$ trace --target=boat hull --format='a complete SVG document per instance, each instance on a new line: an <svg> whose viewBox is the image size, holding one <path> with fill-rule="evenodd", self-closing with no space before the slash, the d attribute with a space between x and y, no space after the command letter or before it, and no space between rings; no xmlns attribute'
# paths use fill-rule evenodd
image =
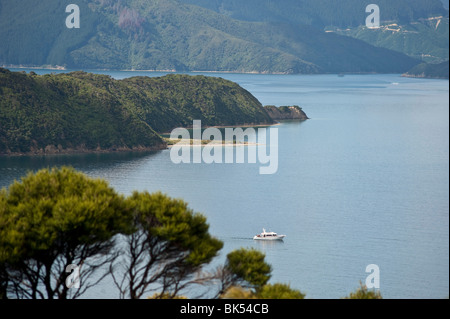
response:
<svg viewBox="0 0 450 319"><path fill-rule="evenodd" d="M253 240L270 241L275 241L280 240L278 241L284 240L282 239L286 236L284 235L280 235L278 236L268 237L254 236Z"/></svg>

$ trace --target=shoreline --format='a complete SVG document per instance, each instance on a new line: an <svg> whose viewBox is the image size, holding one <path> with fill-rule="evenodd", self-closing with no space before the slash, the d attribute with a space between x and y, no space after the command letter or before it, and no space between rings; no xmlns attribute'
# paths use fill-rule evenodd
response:
<svg viewBox="0 0 450 319"><path fill-rule="evenodd" d="M207 126L202 126L201 129L214 128L242 128L261 127L268 127L280 125L282 124L278 121L274 121L276 122L272 124L254 124L234 125L227 125ZM172 133L170 132L162 132L164 133L159 133L157 134L164 135L169 135ZM193 129L192 125L187 127L180 127L178 128L187 129Z"/></svg>
<svg viewBox="0 0 450 319"><path fill-rule="evenodd" d="M158 70L156 69L144 69L140 70L136 69L95 69L83 68L69 69L64 66L34 66L12 65L0 65L0 67L8 69L10 68L17 69L31 69L54 70L64 70L68 71L73 70L85 70L106 71L135 72L139 72L172 73L213 73L238 74L266 74L279 75L302 74L300 73L280 72L258 71L244 71L234 70L230 71L210 70L187 70L165 69ZM313 74L318 74L316 73L309 73L304 75Z"/></svg>
<svg viewBox="0 0 450 319"><path fill-rule="evenodd" d="M188 74L189 73L200 73L223 74L239 74L262 75L303 75L307 76L320 75L337 75L341 74L348 75L366 75L389 74L402 75L402 73L396 73L358 72L346 72L332 73L328 72L320 73L302 73L280 72L258 71L245 71L233 70L235 71L205 70L201 71L197 70L178 70L174 69L152 70L121 69L101 69L79 68L70 69L64 66L29 66L9 65L3 64L5 65L0 65L1 68L10 69L27 69L50 70L66 71L73 72L83 70L97 71L114 72L127 72L172 73Z"/></svg>
<svg viewBox="0 0 450 319"><path fill-rule="evenodd" d="M231 146L235 147L246 146L252 146L267 145L265 144L258 143L240 142L228 141L224 140L220 141L211 140L207 140L189 139L189 143L186 141L184 141L184 144L182 139L173 139L167 138L168 143L167 148L169 149L173 147L174 146L180 146L203 147L209 146L214 147L222 147ZM169 144L169 143L173 143L174 144Z"/></svg>
<svg viewBox="0 0 450 319"><path fill-rule="evenodd" d="M57 66L59 65L53 66L32 66L14 65L0 65L1 68L10 69L30 69L53 70L62 70L60 71L68 70L66 67L62 66Z"/></svg>
<svg viewBox="0 0 450 319"><path fill-rule="evenodd" d="M50 150L46 151L41 149L37 151L23 152L0 153L0 157L17 157L28 156L32 157L37 156L47 156L70 155L97 154L111 154L116 153L139 152L154 152L164 150L168 148L168 144L162 144L158 146L158 145L150 147L135 147L131 148L121 147L106 149L97 149L93 150L83 149L74 149Z"/></svg>
<svg viewBox="0 0 450 319"><path fill-rule="evenodd" d="M116 147L108 149L95 149L91 150L83 148L75 149L72 148L68 149L58 149L55 147L51 147L47 149L42 149L25 152L20 152L0 153L0 157L23 157L27 156L31 157L38 156L78 155L89 154L108 154L134 152L155 152L169 149L179 143L171 144L166 142L172 140L168 137L164 137L163 135L170 135L170 131L169 133L158 133L166 143L159 145L148 147L135 147L131 148L123 147ZM242 146L252 146L265 145L258 143L250 143L246 142L240 143L235 143L230 141L214 142L214 140L201 140L201 145L193 144L194 139L190 139L190 146L195 147L213 146L212 147L220 146L224 147L229 146L237 147ZM250 124L230 126L206 126L201 128L236 128L243 127L247 128L256 127L268 127L280 125L283 123L277 121L276 123L270 124ZM192 129L192 127L188 127L184 129ZM181 140L174 140L179 141Z"/></svg>
<svg viewBox="0 0 450 319"><path fill-rule="evenodd" d="M401 77L410 78L422 79L439 80L449 80L449 78L441 77L425 76L427 75L421 74L416 75L414 74L410 74L404 73L406 74L402 74Z"/></svg>

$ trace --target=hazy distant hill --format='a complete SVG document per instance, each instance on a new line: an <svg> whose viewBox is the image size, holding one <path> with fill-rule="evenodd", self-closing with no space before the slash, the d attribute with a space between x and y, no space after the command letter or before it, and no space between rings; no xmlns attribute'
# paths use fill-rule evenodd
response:
<svg viewBox="0 0 450 319"><path fill-rule="evenodd" d="M430 0L381 0L374 2L373 0L280 0L276 1L266 0L179 0L185 3L195 4L234 18L246 21L280 22L292 25L311 25L321 30L325 30L356 38L365 41L370 44L404 53L415 58L430 62L441 62L449 59L449 25L448 12L441 4L446 2L448 9L448 1ZM382 28L377 30L369 29L364 26L367 15L365 9L367 5L373 3L379 5Z"/></svg>
<svg viewBox="0 0 450 319"><path fill-rule="evenodd" d="M449 79L449 61L437 64L431 64L423 63L416 66L402 76L411 77L427 78L442 79Z"/></svg>
<svg viewBox="0 0 450 319"><path fill-rule="evenodd" d="M81 29L66 29L65 24L66 15L65 6L74 2L70 0L14 1L0 0L0 65L61 65L70 68L165 70L193 70L284 73L327 73L358 72L403 73L419 62L402 54L372 46L363 41L324 32L310 25L293 24L280 13L280 19L268 21L237 20L238 16L193 5L174 0L77 0L81 13ZM250 9L257 11L267 2L285 12L300 12L293 0L290 8L280 1L263 1ZM326 8L328 1L301 2L304 8L317 7L319 3ZM237 10L245 14L247 1L234 1ZM328 10L325 16L340 17L341 13ZM421 6L417 4L407 16L420 12ZM432 9L436 6L433 0L427 0Z"/></svg>
<svg viewBox="0 0 450 319"><path fill-rule="evenodd" d="M328 26L332 26L344 28L349 27L356 27L365 24L367 14L365 10L367 5L375 3L380 7L381 15L381 19L385 21L390 20L395 20L401 23L409 23L415 21L420 18L427 18L431 16L447 14L440 0L338 0L279 0L275 1L271 0L180 0L180 2L198 5L204 7L240 20L251 21L260 21L281 22L298 25L303 24L312 25L319 28L323 28Z"/></svg>
<svg viewBox="0 0 450 319"><path fill-rule="evenodd" d="M0 154L28 153L35 154L109 150L135 150L158 149L166 145L157 132L169 132L174 128L192 126L193 119L202 120L203 126L257 124L270 124L275 123L256 98L237 84L223 79L203 76L171 75L159 78L135 77L122 80L115 80L108 76L81 72L40 76L33 73L15 72L0 68Z"/></svg>
<svg viewBox="0 0 450 319"><path fill-rule="evenodd" d="M436 17L424 18L408 24L400 24L393 22L384 23L379 29L369 29L365 26L337 31L341 35L351 36L358 39L363 40L371 44L404 53L412 57L428 62L438 63L449 59L449 17L437 16Z"/></svg>

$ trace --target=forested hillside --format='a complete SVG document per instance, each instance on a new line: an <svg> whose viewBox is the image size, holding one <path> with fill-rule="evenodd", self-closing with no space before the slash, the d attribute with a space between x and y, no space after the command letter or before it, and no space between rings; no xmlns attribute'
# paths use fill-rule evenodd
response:
<svg viewBox="0 0 450 319"><path fill-rule="evenodd" d="M0 68L0 154L43 154L64 152L160 149L165 147L165 143L158 133L168 132L174 128L192 126L193 119L202 120L202 125L209 126L217 125L272 124L273 121L256 98L235 83L219 78L201 76L173 75L158 78L138 77L121 80L115 80L108 76L81 72L40 76L33 73L12 72Z"/></svg>
<svg viewBox="0 0 450 319"><path fill-rule="evenodd" d="M282 11L277 19L256 21L233 15L233 11L223 13L175 0L77 0L80 11L80 29L68 29L64 23L68 15L65 11L66 6L74 1L69 0L15 1L0 0L0 65L17 65L30 66L55 65L78 69L112 69L222 71L275 73L339 73L343 72L364 73L403 73L419 62L400 53L378 48L359 40L325 32L316 27L317 23L305 24L291 22L283 13L293 13L292 19L297 19L296 11L309 15L305 8L314 9L322 1L292 3L270 2ZM234 2L241 13L264 10L276 13L272 7L266 8L263 1L259 6L250 1ZM342 15L340 10L333 13L329 10L320 14L338 17ZM359 16L366 14L363 9Z"/></svg>

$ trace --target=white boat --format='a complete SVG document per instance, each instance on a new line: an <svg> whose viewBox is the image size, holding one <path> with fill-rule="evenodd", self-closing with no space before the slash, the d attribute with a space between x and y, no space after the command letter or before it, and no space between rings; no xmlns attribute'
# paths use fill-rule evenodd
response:
<svg viewBox="0 0 450 319"><path fill-rule="evenodd" d="M278 235L277 233L273 232L266 232L265 228L264 230L263 228L263 232L260 234L253 237L254 240L283 240L284 237L286 237L286 235Z"/></svg>

